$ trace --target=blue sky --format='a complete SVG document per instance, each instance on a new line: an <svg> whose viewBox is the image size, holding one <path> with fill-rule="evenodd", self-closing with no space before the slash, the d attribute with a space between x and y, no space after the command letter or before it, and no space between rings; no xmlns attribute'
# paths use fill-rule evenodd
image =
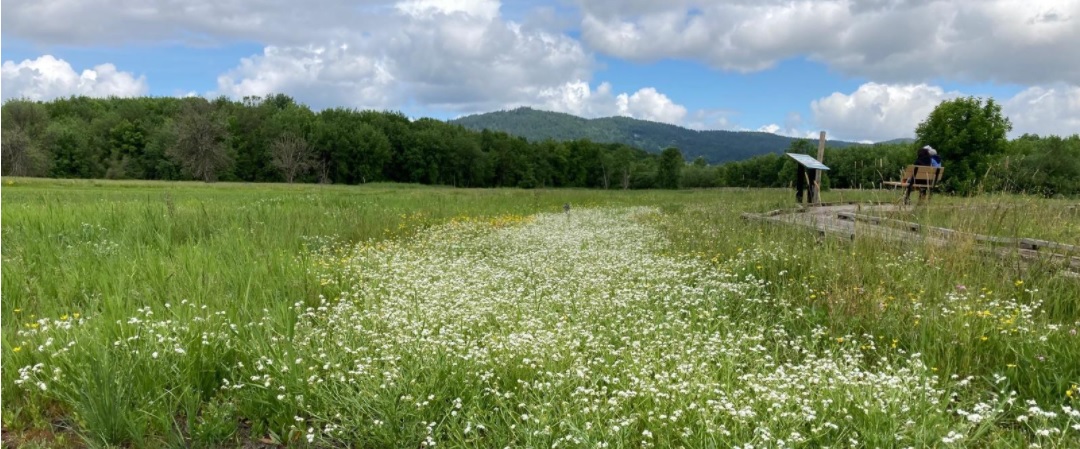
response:
<svg viewBox="0 0 1080 449"><path fill-rule="evenodd" d="M912 136L914 128L941 100L970 95L995 98L1014 123L1013 135L1080 133L1080 49L1080 0L893 1L817 0L706 1L674 0L668 2L575 0L501 2L494 0L317 0L312 2L219 0L148 2L139 8L113 0L14 0L5 2L2 20L3 98L48 99L70 95L241 96L285 93L316 109L337 106L405 111L406 115L445 118L523 106L565 112L586 117L623 115L701 129L758 130L793 136L815 135L820 129L837 139L875 141Z"/></svg>

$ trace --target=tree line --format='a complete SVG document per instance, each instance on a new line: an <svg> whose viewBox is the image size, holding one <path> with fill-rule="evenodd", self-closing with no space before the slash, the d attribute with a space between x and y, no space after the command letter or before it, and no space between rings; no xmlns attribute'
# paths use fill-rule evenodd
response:
<svg viewBox="0 0 1080 449"><path fill-rule="evenodd" d="M1011 141L1006 138L1012 123L1002 113L1000 105L991 99L967 97L941 102L915 130L916 140L910 143L895 143L839 148L826 148L823 162L831 168L822 179L822 188L877 188L885 181L899 181L904 167L914 163L917 149L929 144L939 152L945 168L942 188L956 194L972 194L989 191L1022 192L1047 196L1080 196L1080 133L1066 137L1025 134ZM794 185L796 163L789 158L779 154L765 154L745 160L712 167L697 159L682 174L682 185L690 187L742 186L747 187L783 187ZM799 140L791 143L787 152L817 155L817 144L808 140Z"/></svg>
<svg viewBox="0 0 1080 449"><path fill-rule="evenodd" d="M73 97L44 102L11 99L2 106L3 175L85 178L267 182L294 182L356 184L378 181L476 187L529 187L646 188L676 187L683 156L676 148L657 155L623 144L601 144L584 139L561 142L550 140L533 142L501 132L476 131L435 119L411 120L400 113L336 108L315 112L284 94L238 100L170 97L106 98Z"/></svg>
<svg viewBox="0 0 1080 449"><path fill-rule="evenodd" d="M1021 192L1046 196L1080 196L1080 134L1068 137L1024 135L1007 143L1000 153L994 154L975 164L979 171L967 169L960 161L952 165L946 160L944 181L946 190L961 194L995 191ZM824 162L830 169L822 179L823 188L866 189L878 188L883 181L899 181L903 168L913 163L918 144L880 144L864 147L826 148ZM730 186L753 187L788 187L793 186L797 167L794 161L782 154L766 154L744 160L711 167L698 160L688 166L682 172L682 186L687 187L717 187ZM816 142L805 141L792 143L787 151L817 156Z"/></svg>
<svg viewBox="0 0 1080 449"><path fill-rule="evenodd" d="M795 182L796 165L779 151L816 155L816 141L793 140L788 148L736 162L712 166L700 157L687 164L680 150L671 146L656 155L622 143L597 143L587 139L530 141L501 132L470 130L456 124L428 118L412 120L400 113L334 108L316 112L283 94L237 100L163 97L107 98L72 97L45 102L10 100L2 105L2 171L3 175L86 178L361 184L380 181L474 187L574 187L620 189L699 187L789 187ZM1080 134L1067 137L1025 135L1009 142L1005 136L1012 126L993 100L964 98L943 102L918 126L916 142L827 148L824 162L832 168L822 180L824 188L874 188L887 180L897 180L904 167L913 162L916 148L928 143L938 149L946 164L946 190L964 194L990 190L1022 191L1050 196L1080 194Z"/></svg>

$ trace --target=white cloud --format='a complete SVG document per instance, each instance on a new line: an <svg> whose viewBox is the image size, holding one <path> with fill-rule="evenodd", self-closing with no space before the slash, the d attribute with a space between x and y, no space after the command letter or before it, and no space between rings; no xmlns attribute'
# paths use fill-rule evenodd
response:
<svg viewBox="0 0 1080 449"><path fill-rule="evenodd" d="M781 129L780 125L774 124L771 124L759 127L757 131L761 132L777 134Z"/></svg>
<svg viewBox="0 0 1080 449"><path fill-rule="evenodd" d="M542 90L560 87L565 83L588 78L592 73L593 59L577 41L565 35L524 28L517 23L495 16L482 5L444 16L408 16L391 38L373 44L374 48L382 48L396 77L406 83L414 100L422 104L467 112L489 109L503 105L534 100ZM478 10L477 14L469 13L470 9Z"/></svg>
<svg viewBox="0 0 1080 449"><path fill-rule="evenodd" d="M596 0L579 0L582 10L582 37L593 48L618 57L639 60L674 58L699 60L721 69L747 72L765 69L786 58L809 57L848 74L867 77L880 82L917 83L940 77L965 80L1009 82L1028 84L1063 82L1080 83L1080 57L1065 57L1077 54L1075 43L1080 41L1080 0L895 1L801 0L769 0L722 2L679 0L668 2L633 1L614 3Z"/></svg>
<svg viewBox="0 0 1080 449"><path fill-rule="evenodd" d="M145 95L149 90L144 76L136 77L133 73L120 71L112 64L104 63L77 73L67 61L49 55L45 55L33 60L25 60L21 62L5 61L2 66L2 99L19 98L26 98L34 100L46 100L74 95L81 95L95 97L105 97L110 96L127 97Z"/></svg>
<svg viewBox="0 0 1080 449"><path fill-rule="evenodd" d="M1026 89L1003 103L1003 112L1013 123L1013 135L1017 136L1026 133L1045 135L1067 136L1080 133L1080 86L1059 85L1049 86L1037 86Z"/></svg>
<svg viewBox="0 0 1080 449"><path fill-rule="evenodd" d="M850 94L836 92L827 97L816 100L811 103L811 109L816 123L828 132L831 138L865 141L877 141L913 136L915 128L942 101L962 96L957 92L946 92L940 87L923 84L890 85L875 83L866 83Z"/></svg>
<svg viewBox="0 0 1080 449"><path fill-rule="evenodd" d="M437 14L454 14L461 13L470 16L484 18L490 20L495 18L499 15L500 3L496 0L407 0L396 3L395 8L412 16L429 18Z"/></svg>
<svg viewBox="0 0 1080 449"><path fill-rule="evenodd" d="M383 61L376 60L351 50L348 45L330 46L286 47L267 47L262 54L243 59L239 66L218 77L218 94L239 98L247 96L263 96L274 93L286 93L315 108L342 106L377 109L391 107L395 102L393 87L394 77L388 72Z"/></svg>
<svg viewBox="0 0 1080 449"><path fill-rule="evenodd" d="M527 105L540 107L544 109L568 113L584 117L626 116L646 120L681 125L687 116L687 109L651 87L642 88L631 94L625 93L613 94L610 84L602 82L594 92L586 81L577 80L555 87L544 89L538 93L538 101Z"/></svg>
<svg viewBox="0 0 1080 449"><path fill-rule="evenodd" d="M686 108L673 102L664 94L657 92L655 88L646 87L630 95L624 93L616 96L616 103L618 114L647 120L676 124L681 123L687 113Z"/></svg>
<svg viewBox="0 0 1080 449"><path fill-rule="evenodd" d="M513 104L534 104L541 93L590 76L594 60L578 42L567 36L524 27L499 16L499 2L483 0L463 0L448 2L413 0L400 3L388 11L383 11L386 28L380 35L350 34L331 45L296 45L268 46L261 55L245 58L238 67L219 77L218 91L234 97L284 92L316 108L337 105L364 107L396 108L411 102L429 108L464 113L491 110Z"/></svg>
<svg viewBox="0 0 1080 449"><path fill-rule="evenodd" d="M914 137L916 127L943 101L969 95L985 97L976 93L947 92L940 87L923 84L911 85L894 85L866 83L850 94L836 93L812 102L811 107L817 124L830 132L830 138L864 141L880 141L903 137ZM1064 136L1080 133L1080 86L1055 84L1029 87L1010 98L995 100L1002 105L1002 111L1013 123L1012 138L1026 133Z"/></svg>

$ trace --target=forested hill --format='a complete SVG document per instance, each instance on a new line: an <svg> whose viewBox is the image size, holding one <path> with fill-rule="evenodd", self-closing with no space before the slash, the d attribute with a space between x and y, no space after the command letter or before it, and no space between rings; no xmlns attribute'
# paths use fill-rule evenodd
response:
<svg viewBox="0 0 1080 449"><path fill-rule="evenodd" d="M624 117L614 117L587 119L563 113L536 110L529 108L519 108L508 111L500 111L463 117L450 121L470 129L500 131L525 138L533 142L549 139L564 141L583 139L606 143L620 143L643 149L652 153L658 153L668 147L678 147L689 161L701 156L711 163L741 160L767 153L779 153L789 148L794 139L765 132L698 131L667 124ZM828 146L836 148L855 145L851 142L829 141Z"/></svg>

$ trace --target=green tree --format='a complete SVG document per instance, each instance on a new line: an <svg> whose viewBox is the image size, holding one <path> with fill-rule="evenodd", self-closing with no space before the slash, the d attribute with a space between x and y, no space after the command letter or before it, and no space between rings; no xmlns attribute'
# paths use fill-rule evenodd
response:
<svg viewBox="0 0 1080 449"><path fill-rule="evenodd" d="M107 133L109 150L107 164L106 178L126 178L141 179L145 178L145 156L146 138L139 126L127 119L122 119L119 123L111 128Z"/></svg>
<svg viewBox="0 0 1080 449"><path fill-rule="evenodd" d="M0 114L0 128L2 128L2 166L4 175L21 176L31 176L44 174L49 164L49 154L43 150L40 142L42 133L48 123L48 113L42 104L28 100L9 100L3 104Z"/></svg>
<svg viewBox="0 0 1080 449"><path fill-rule="evenodd" d="M674 189L678 188L680 179L681 171L685 163L683 156L680 150L674 147L669 147L661 151L657 176L657 183L661 188Z"/></svg>
<svg viewBox="0 0 1080 449"><path fill-rule="evenodd" d="M273 142L287 130L275 128L269 123L271 115L278 111L274 103L257 96L243 97L242 102L228 105L227 119L228 143L231 152L235 157L234 173L240 180L252 182L266 181L279 179L272 163L271 147Z"/></svg>
<svg viewBox="0 0 1080 449"><path fill-rule="evenodd" d="M993 170L1001 170L1003 176L993 178L997 181L996 188L1040 194L1048 197L1059 195L1074 195L1080 193L1080 134L1064 138L1056 136L1043 137L1026 134L1011 142L1007 154L998 160Z"/></svg>
<svg viewBox="0 0 1080 449"><path fill-rule="evenodd" d="M317 154L316 168L319 172L320 182L332 182L351 184L357 184L381 180L384 166L391 156L391 143L387 136L378 128L368 122L366 113L342 108L326 109L319 113L315 121L312 142Z"/></svg>
<svg viewBox="0 0 1080 449"><path fill-rule="evenodd" d="M967 97L941 102L916 129L918 147L929 144L936 149L944 161L945 169L945 188L951 191L967 194L974 192L982 174L988 167L988 163L992 157L1005 151L1008 143L1006 135L1012 128L1010 120L1002 114L1001 107L992 99L984 99L973 97Z"/></svg>
<svg viewBox="0 0 1080 449"><path fill-rule="evenodd" d="M228 136L225 120L218 108L203 98L193 98L186 101L174 123L175 141L167 153L175 160L191 175L206 182L213 182L234 164L234 159L226 144Z"/></svg>
<svg viewBox="0 0 1080 449"><path fill-rule="evenodd" d="M54 159L49 176L64 178L93 178L104 172L100 158L96 157L89 141L90 127L88 123L75 117L68 116L51 121L45 130L43 140L45 146Z"/></svg>
<svg viewBox="0 0 1080 449"><path fill-rule="evenodd" d="M8 176L30 176L39 174L46 163L45 155L30 138L29 134L20 127L15 126L9 129L3 130L1 146L2 152L2 174Z"/></svg>

